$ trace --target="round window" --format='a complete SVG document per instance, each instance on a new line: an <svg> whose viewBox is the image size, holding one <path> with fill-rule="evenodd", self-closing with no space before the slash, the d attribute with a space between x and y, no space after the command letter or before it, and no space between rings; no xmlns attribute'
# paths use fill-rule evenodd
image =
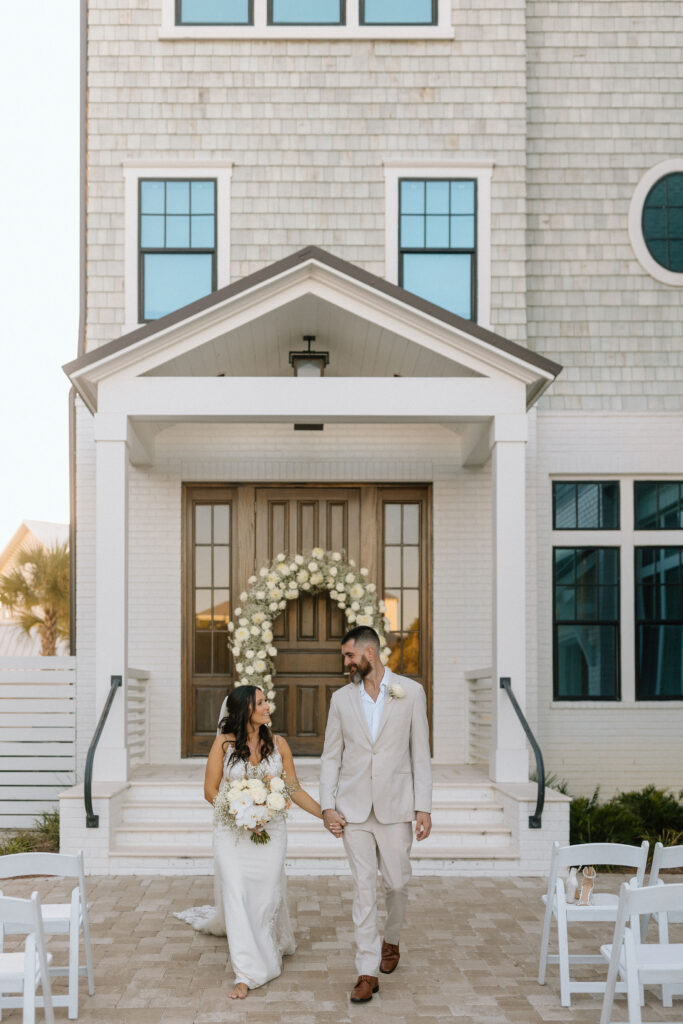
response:
<svg viewBox="0 0 683 1024"><path fill-rule="evenodd" d="M658 180L648 192L643 206L642 221L642 230L644 241L651 256L659 265L667 270L677 273L683 272L683 172L675 172L666 175Z"/></svg>

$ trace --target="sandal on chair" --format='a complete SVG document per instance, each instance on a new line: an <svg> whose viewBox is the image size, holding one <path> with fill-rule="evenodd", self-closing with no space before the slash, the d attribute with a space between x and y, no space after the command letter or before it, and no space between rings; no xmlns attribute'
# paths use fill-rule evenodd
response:
<svg viewBox="0 0 683 1024"><path fill-rule="evenodd" d="M581 884L581 888L578 901L578 906L589 906L591 903L591 896L596 875L596 869L592 866L588 866L583 869L583 881Z"/></svg>
<svg viewBox="0 0 683 1024"><path fill-rule="evenodd" d="M568 874L566 889L566 897L568 903L575 903L578 889L577 869L574 865L570 870Z"/></svg>

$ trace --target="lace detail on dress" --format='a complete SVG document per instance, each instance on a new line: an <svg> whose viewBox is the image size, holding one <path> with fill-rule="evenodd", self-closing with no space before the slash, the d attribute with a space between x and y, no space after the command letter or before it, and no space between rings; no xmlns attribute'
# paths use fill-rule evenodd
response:
<svg viewBox="0 0 683 1024"><path fill-rule="evenodd" d="M283 762L275 739L275 748L272 754L263 760L256 766L247 761L239 760L229 765L229 757L234 748L232 744L228 743L223 762L223 772L222 785L232 780L241 779L245 777L257 777L264 769L267 774L280 775L283 770Z"/></svg>

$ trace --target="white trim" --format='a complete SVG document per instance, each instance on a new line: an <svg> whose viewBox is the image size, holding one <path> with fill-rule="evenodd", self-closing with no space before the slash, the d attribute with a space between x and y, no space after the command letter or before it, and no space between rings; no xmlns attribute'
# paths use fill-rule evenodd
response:
<svg viewBox="0 0 683 1024"><path fill-rule="evenodd" d="M186 178L211 177L216 179L216 259L217 289L230 283L230 211L232 163L195 163L191 164L169 161L162 163L151 163L140 161L127 161L123 166L125 199L124 204L124 299L125 323L122 333L127 333L140 325L138 318L138 181L145 177Z"/></svg>
<svg viewBox="0 0 683 1024"><path fill-rule="evenodd" d="M671 173L679 172L683 174L683 156L665 160L652 167L643 175L635 189L629 209L628 226L630 241L636 258L646 272L656 280L667 285L677 287L683 286L683 272L673 272L663 267L651 256L642 233L642 213L645 200L650 190L659 179Z"/></svg>
<svg viewBox="0 0 683 1024"><path fill-rule="evenodd" d="M453 39L455 34L451 19L451 0L438 0L437 24L432 25L359 25L359 0L346 0L346 25L308 25L276 26L267 24L267 0L254 0L254 25L175 25L175 0L162 0L162 17L158 38L169 41L180 40L255 39L347 39L370 40L383 39L410 40Z"/></svg>
<svg viewBox="0 0 683 1024"><path fill-rule="evenodd" d="M407 177L442 178L446 176L457 178L474 178L477 183L477 206L476 215L477 229L476 252L477 306L477 324L491 330L491 182L494 166L493 161L464 161L399 163L391 161L384 161L385 191L385 278L398 285L399 254L398 213L399 202L398 191L399 179Z"/></svg>

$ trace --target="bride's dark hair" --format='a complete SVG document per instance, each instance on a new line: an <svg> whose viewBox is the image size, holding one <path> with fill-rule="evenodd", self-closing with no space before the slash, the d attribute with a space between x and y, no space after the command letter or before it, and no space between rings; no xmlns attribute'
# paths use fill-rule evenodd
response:
<svg viewBox="0 0 683 1024"><path fill-rule="evenodd" d="M258 692L263 692L260 687L245 685L234 688L230 693L227 700L226 715L222 720L219 727L222 734L233 734L235 738L234 748L229 760L229 764L241 760L248 761L250 756L247 729L256 704L256 696ZM261 759L265 760L274 750L274 742L272 732L267 725L263 724L259 727L260 749Z"/></svg>

